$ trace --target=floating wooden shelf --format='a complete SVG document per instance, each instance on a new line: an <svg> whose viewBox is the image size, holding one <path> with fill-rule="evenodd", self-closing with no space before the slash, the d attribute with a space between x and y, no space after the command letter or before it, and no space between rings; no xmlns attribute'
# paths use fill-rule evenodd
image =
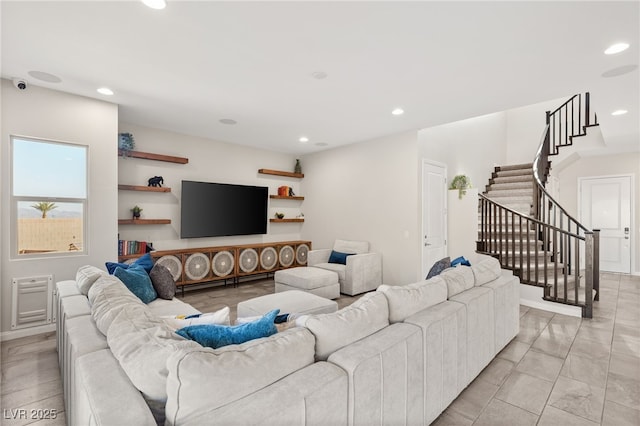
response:
<svg viewBox="0 0 640 426"><path fill-rule="evenodd" d="M288 177L297 178L304 178L304 174L302 173L297 173L282 171L267 169L260 169L259 168L258 173L271 175Z"/></svg>
<svg viewBox="0 0 640 426"><path fill-rule="evenodd" d="M274 218L270 219L270 222L277 223L300 223L304 222L304 219L302 218L285 218L281 219Z"/></svg>
<svg viewBox="0 0 640 426"><path fill-rule="evenodd" d="M156 192L171 192L171 188L165 187L140 186L132 185L125 185L119 184L118 187L119 190L141 191Z"/></svg>
<svg viewBox="0 0 640 426"><path fill-rule="evenodd" d="M129 151L127 154L128 157L144 159L160 161L182 164L188 164L188 158L151 153L136 151ZM119 149L118 154L119 156L123 156L123 151Z"/></svg>
<svg viewBox="0 0 640 426"><path fill-rule="evenodd" d="M171 224L171 220L169 219L119 219L118 222L119 225L146 225L167 224Z"/></svg>
<svg viewBox="0 0 640 426"><path fill-rule="evenodd" d="M296 200L300 200L300 201L304 200L304 196L284 196L274 195L270 195L270 198L273 199L281 199Z"/></svg>

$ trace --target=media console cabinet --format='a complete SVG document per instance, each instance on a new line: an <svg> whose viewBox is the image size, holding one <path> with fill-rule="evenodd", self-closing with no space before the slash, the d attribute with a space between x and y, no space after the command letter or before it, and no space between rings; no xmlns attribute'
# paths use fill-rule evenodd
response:
<svg viewBox="0 0 640 426"><path fill-rule="evenodd" d="M155 251L150 253L155 262L167 267L171 273L178 287L195 284L224 280L225 284L228 279L237 284L240 278L260 274L274 273L278 270L301 266L306 266L308 253L311 248L311 241L285 241L279 242L263 243L169 250ZM119 256L120 261L132 260L142 255Z"/></svg>

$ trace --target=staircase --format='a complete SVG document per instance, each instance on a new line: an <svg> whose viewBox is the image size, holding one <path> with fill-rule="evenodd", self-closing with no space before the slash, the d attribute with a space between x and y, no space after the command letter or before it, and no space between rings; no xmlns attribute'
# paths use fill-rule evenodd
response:
<svg viewBox="0 0 640 426"><path fill-rule="evenodd" d="M599 277L599 231L590 231L573 218L549 195L544 188L551 165L548 157L557 154L560 147L571 145L575 137L585 135L587 127L597 125L597 117L591 117L589 107L589 96L587 92L583 105L582 95L576 95L553 112L547 112L547 123L539 149L533 163L496 167L483 194L479 195L479 223L477 251L497 257L503 268L512 269L524 284L543 287L545 300L582 307L582 316L591 318L593 301L598 299Z"/></svg>

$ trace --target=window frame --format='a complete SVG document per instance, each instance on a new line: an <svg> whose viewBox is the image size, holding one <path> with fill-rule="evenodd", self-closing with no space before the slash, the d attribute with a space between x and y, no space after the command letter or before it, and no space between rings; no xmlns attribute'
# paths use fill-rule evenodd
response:
<svg viewBox="0 0 640 426"><path fill-rule="evenodd" d="M9 169L10 191L9 189L10 207L10 218L11 223L10 230L10 259L15 260L42 259L47 258L64 257L87 256L89 252L88 219L87 215L89 202L89 147L88 145L50 139L27 136L15 135L10 135L9 158L10 165ZM18 196L14 195L14 166L15 160L14 156L15 152L14 147L15 140L20 140L30 142L42 143L54 145L62 145L76 147L84 149L85 172L85 198L40 196ZM63 203L77 203L82 205L82 249L73 251L59 251L49 252L20 254L18 250L19 243L18 206L19 202L39 202L41 201Z"/></svg>

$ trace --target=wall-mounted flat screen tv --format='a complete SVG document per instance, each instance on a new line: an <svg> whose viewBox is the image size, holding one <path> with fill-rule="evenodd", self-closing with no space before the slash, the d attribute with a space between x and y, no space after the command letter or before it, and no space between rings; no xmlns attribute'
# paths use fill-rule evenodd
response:
<svg viewBox="0 0 640 426"><path fill-rule="evenodd" d="M181 209L181 238L188 238L263 234L267 232L268 187L189 181L182 180Z"/></svg>

